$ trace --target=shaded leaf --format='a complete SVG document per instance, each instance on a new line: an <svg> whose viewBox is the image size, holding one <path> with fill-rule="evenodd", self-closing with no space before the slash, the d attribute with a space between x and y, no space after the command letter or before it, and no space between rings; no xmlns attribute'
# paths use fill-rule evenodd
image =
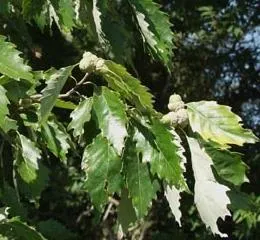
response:
<svg viewBox="0 0 260 240"><path fill-rule="evenodd" d="M18 216L22 219L25 219L27 214L27 212L25 208L23 207L21 203L17 197L17 193L14 188L13 188L7 184L4 184L3 188L0 191L0 198L3 203L7 206L9 207L8 212L12 217Z"/></svg>
<svg viewBox="0 0 260 240"><path fill-rule="evenodd" d="M122 189L121 193L121 197L120 202L118 208L118 218L119 224L121 224L123 232L126 233L131 223L133 224L137 220L134 208L133 207L132 201L129 197L129 194L127 189Z"/></svg>
<svg viewBox="0 0 260 240"><path fill-rule="evenodd" d="M32 199L39 196L41 192L46 186L48 182L49 178L48 176L49 172L47 168L40 162L41 157L41 153L40 148L36 147L35 143L26 137L18 133L18 135L20 142L20 146L17 147L18 149L15 155L16 157L16 170L18 173L21 180L19 183L19 189Z"/></svg>
<svg viewBox="0 0 260 240"><path fill-rule="evenodd" d="M83 100L82 100L72 113L71 112L70 116L72 119L68 127L69 130L73 129L73 135L75 138L78 137L82 136L84 133L84 126L86 122L90 121L91 117L91 113L93 101L93 98L87 98Z"/></svg>
<svg viewBox="0 0 260 240"><path fill-rule="evenodd" d="M46 81L47 86L43 89L42 93L43 95L41 99L40 114L41 118L41 122L44 122L47 118L55 104L56 101L60 93L68 78L71 74L72 69L73 71L74 66L67 66L69 67L59 69L49 76L51 77Z"/></svg>
<svg viewBox="0 0 260 240"><path fill-rule="evenodd" d="M85 148L83 157L82 162L82 168L86 171L87 177L86 183L86 187L90 194L93 204L98 208L104 205L107 201L109 195L120 191L122 182L122 177L120 171L121 171L122 163L114 148L110 144L107 139L99 135L93 140L93 142Z"/></svg>
<svg viewBox="0 0 260 240"><path fill-rule="evenodd" d="M138 26L140 32L144 42L148 45L151 50L152 56L157 59L160 59L169 69L170 65L173 47L173 33L171 29L171 26L168 15L160 10L160 6L152 0L145 0L141 1L137 0L129 0L135 14L135 16Z"/></svg>
<svg viewBox="0 0 260 240"><path fill-rule="evenodd" d="M127 124L126 107L120 99L120 95L117 93L112 91L105 87L102 87L102 91L100 95L94 96L93 103L93 108L97 117L99 126L101 130L103 135L113 144L113 146L119 155L120 155L124 146L125 137L127 136L127 132L126 127Z"/></svg>
<svg viewBox="0 0 260 240"><path fill-rule="evenodd" d="M117 11L118 3L114 1L105 0L99 1L101 0L93 0L92 12L96 33L98 37L98 41L106 53L114 60L119 63L123 63L125 62L132 63L132 51L131 47L134 42L132 36L132 31L127 31L128 25L124 22L124 18L123 14L121 15L120 11Z"/></svg>
<svg viewBox="0 0 260 240"><path fill-rule="evenodd" d="M31 72L30 73L31 69L28 65L26 65L23 60L19 55L22 53L15 49L15 45L9 42L5 41L6 37L0 35L0 53L1 51L0 60L0 73L4 74L12 78L17 80L21 79L25 79L29 81L33 81L33 76Z"/></svg>
<svg viewBox="0 0 260 240"><path fill-rule="evenodd" d="M12 239L31 240L45 240L45 238L38 232L32 227L21 221L17 218L12 218L0 224L0 229L1 235L7 237L8 239Z"/></svg>
<svg viewBox="0 0 260 240"><path fill-rule="evenodd" d="M60 239L67 240L78 239L75 234L68 230L64 225L57 221L52 219L50 219L48 220L39 222L38 225L38 229L47 239L51 240L55 240Z"/></svg>
<svg viewBox="0 0 260 240"><path fill-rule="evenodd" d="M64 161L67 159L67 154L70 147L69 142L68 144L69 137L68 133L64 132L63 130L59 128L58 124L53 120L50 120L45 123L42 124L42 135L50 151L57 157Z"/></svg>
<svg viewBox="0 0 260 240"><path fill-rule="evenodd" d="M125 165L124 166L124 170L126 177L127 188L129 192L129 196L131 197L133 206L135 210L137 218L142 218L147 214L148 210L152 203L152 199L156 198L156 193L159 188L159 184L155 181L153 182L150 176L149 170L147 164L148 163L142 163L138 153L135 148L135 144L130 142L126 145L124 161Z"/></svg>
<svg viewBox="0 0 260 240"><path fill-rule="evenodd" d="M231 112L231 108L227 106L220 105L213 101L202 101L198 102L192 102L187 104L188 108L188 112L190 124L193 131L199 133L206 141L211 140L220 144L227 148L227 144L235 144L241 146L245 143L254 143L258 140L256 136L250 130L242 128L241 123L241 118L235 114Z"/></svg>
<svg viewBox="0 0 260 240"><path fill-rule="evenodd" d="M242 155L238 153L229 151L229 150L218 149L210 145L205 145L205 149L208 155L210 156L214 163L214 167L216 170L219 176L228 181L236 185L240 185L245 182L249 181L247 177L246 176L247 165L241 159Z"/></svg>
<svg viewBox="0 0 260 240"><path fill-rule="evenodd" d="M7 133L8 131L12 129L15 130L17 129L16 122L16 121L11 119L6 115L9 115L9 110L7 106L10 103L6 95L6 91L0 84L0 127L3 131Z"/></svg>

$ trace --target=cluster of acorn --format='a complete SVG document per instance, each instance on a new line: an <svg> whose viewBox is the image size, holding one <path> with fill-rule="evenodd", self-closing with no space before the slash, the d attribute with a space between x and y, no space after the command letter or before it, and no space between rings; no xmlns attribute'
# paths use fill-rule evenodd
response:
<svg viewBox="0 0 260 240"><path fill-rule="evenodd" d="M168 108L170 111L170 112L163 116L161 120L163 123L168 124L173 127L179 126L183 128L187 126L188 124L188 116L187 111L185 108L185 104L182 100L180 95L176 94L172 94L169 99Z"/></svg>

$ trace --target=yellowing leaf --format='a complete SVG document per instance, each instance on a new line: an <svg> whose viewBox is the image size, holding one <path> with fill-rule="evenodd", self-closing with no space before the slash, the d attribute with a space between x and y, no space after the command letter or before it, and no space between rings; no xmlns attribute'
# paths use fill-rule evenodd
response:
<svg viewBox="0 0 260 240"><path fill-rule="evenodd" d="M232 112L229 106L220 105L213 101L201 101L199 102L192 102L187 104L189 117L190 125L193 131L199 133L206 141L211 140L220 144L224 147L227 147L228 144L235 144L241 146L245 143L255 143L258 139L250 130L242 128L241 123L241 118Z"/></svg>

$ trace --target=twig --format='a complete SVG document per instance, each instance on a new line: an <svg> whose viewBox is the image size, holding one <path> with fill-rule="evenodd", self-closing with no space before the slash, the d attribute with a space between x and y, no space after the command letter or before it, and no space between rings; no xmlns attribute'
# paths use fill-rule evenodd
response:
<svg viewBox="0 0 260 240"><path fill-rule="evenodd" d="M113 204L111 201L108 206L102 219L102 221L105 221L109 215L111 209L113 205Z"/></svg>
<svg viewBox="0 0 260 240"><path fill-rule="evenodd" d="M78 82L77 81L76 85L67 92L63 94L59 94L58 98L63 99L61 98L66 98L71 97L72 94L76 92L77 94L78 92L76 91L80 86L90 84L94 84L91 82L87 82L89 81L85 82L85 81L89 75L89 73L86 73L82 79ZM37 101L38 100L42 98L42 94L36 94L31 96L30 97L30 98ZM72 79L76 81L76 79L75 78L71 76Z"/></svg>

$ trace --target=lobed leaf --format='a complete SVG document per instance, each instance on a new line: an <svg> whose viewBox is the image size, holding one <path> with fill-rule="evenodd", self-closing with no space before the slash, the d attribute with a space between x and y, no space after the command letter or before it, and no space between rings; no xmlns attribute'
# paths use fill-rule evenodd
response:
<svg viewBox="0 0 260 240"><path fill-rule="evenodd" d="M48 176L49 172L47 168L39 161L41 158L41 152L39 148L31 140L24 136L20 134L18 134L19 139L20 143L18 147L18 150L15 155L16 157L16 171L18 172L19 176L22 181L19 181L19 189L25 194L31 198L39 197L42 191L46 186L48 182L49 178Z"/></svg>
<svg viewBox="0 0 260 240"><path fill-rule="evenodd" d="M254 143L259 140L250 130L242 128L241 123L241 118L232 112L229 106L220 105L213 101L201 101L199 102L192 102L187 104L190 124L193 131L199 133L206 141L211 140L220 144L224 147L226 147L230 144L235 144L241 146L245 143Z"/></svg>
<svg viewBox="0 0 260 240"><path fill-rule="evenodd" d="M127 135L127 131L126 126L127 124L126 107L120 99L120 95L116 92L112 91L105 87L102 87L101 95L94 96L93 101L93 109L97 117L98 123L102 133L108 140L113 146L117 153L120 155L122 151L124 146L124 142Z"/></svg>
<svg viewBox="0 0 260 240"><path fill-rule="evenodd" d="M160 59L169 69L171 60L173 47L173 33L171 29L171 24L169 20L169 16L165 13L160 10L160 6L152 0L141 0L143 1L135 0L128 0L132 7L135 14L136 21L138 25L138 28L144 41L149 47L151 50L153 58Z"/></svg>
<svg viewBox="0 0 260 240"><path fill-rule="evenodd" d="M11 43L6 41L6 37L0 35L0 53L1 51L0 60L0 73L4 74L16 80L25 79L31 82L33 81L33 76L31 72L31 68L27 65L26 65L23 60L19 55L22 53L15 49L15 45Z"/></svg>
<svg viewBox="0 0 260 240"><path fill-rule="evenodd" d="M241 158L242 156L240 153L232 152L226 149L221 149L214 147L210 144L206 144L204 145L206 153L210 156L214 163L214 167L216 170L219 176L235 185L240 185L245 182L249 181L247 177L246 176L246 170L248 169L247 165L243 162Z"/></svg>
<svg viewBox="0 0 260 240"><path fill-rule="evenodd" d="M136 151L135 144L129 141L127 146L126 146L124 158L124 170L126 177L127 188L129 192L129 196L131 197L133 206L135 210L137 218L142 218L147 214L148 208L151 204L153 199L156 197L156 193L159 188L159 184L155 181L153 182L150 175L147 163L142 163L140 158L140 154Z"/></svg>
<svg viewBox="0 0 260 240"><path fill-rule="evenodd" d="M179 226L181 226L181 218L182 214L180 210L180 201L181 197L180 194L184 189L178 189L174 186L171 186L167 185L166 188L165 192L165 196L168 202L172 212ZM184 155L185 150L182 144L181 138L179 136L173 129L171 132L175 140L175 142L179 150L177 153L179 155L180 159L180 164L183 171L184 173L186 170L185 165L187 162L186 158Z"/></svg>
<svg viewBox="0 0 260 240"><path fill-rule="evenodd" d="M87 177L86 183L86 187L90 194L93 203L97 208L101 208L107 201L109 195L120 191L122 182L122 177L120 171L121 171L122 163L115 149L110 144L106 138L100 135L98 135L93 141L92 143L85 148L82 161L82 168L86 171Z"/></svg>
<svg viewBox="0 0 260 240"><path fill-rule="evenodd" d="M179 155L180 150L177 145L174 138L171 133L164 124L163 124L158 120L155 117L152 121L151 130L155 138L156 146L158 147L159 153L158 158L151 162L151 170L153 174L158 174L158 176L166 181L171 185L175 185L178 188L186 188L184 179L182 173L183 171L181 167L181 159Z"/></svg>
<svg viewBox="0 0 260 240"><path fill-rule="evenodd" d="M126 99L136 106L139 110L144 111L150 110L153 108L153 104L152 95L148 91L147 87L141 85L139 80L130 75L124 67L111 61L104 61L104 67L100 71L101 75L105 78L111 88L120 93L122 97Z"/></svg>
<svg viewBox="0 0 260 240"><path fill-rule="evenodd" d="M197 140L188 136L188 141L191 154L192 166L194 174L195 180L195 196L194 200L202 220L206 225L210 227L212 232L221 236L222 237L227 237L227 234L221 233L218 228L217 221L220 216L224 221L225 217L231 215L227 207L228 204L230 204L230 200L227 194L230 189L226 186L218 183L215 178L212 171L211 167L213 164L212 160L206 152L200 146Z"/></svg>
<svg viewBox="0 0 260 240"><path fill-rule="evenodd" d="M117 9L117 2L113 1L105 0L93 0L92 12L96 33L98 37L98 40L101 46L108 55L114 60L119 63L127 62L128 63L132 63L132 51L131 47L134 42L132 36L131 31L127 31L128 25L124 21L123 15L120 15L120 13Z"/></svg>
<svg viewBox="0 0 260 240"><path fill-rule="evenodd" d="M76 138L82 136L84 133L84 126L86 122L90 121L91 117L91 113L93 102L93 98L87 98L83 100L82 100L72 113L71 112L70 116L72 119L72 120L68 126L68 130L74 129L73 130L73 136Z"/></svg>

